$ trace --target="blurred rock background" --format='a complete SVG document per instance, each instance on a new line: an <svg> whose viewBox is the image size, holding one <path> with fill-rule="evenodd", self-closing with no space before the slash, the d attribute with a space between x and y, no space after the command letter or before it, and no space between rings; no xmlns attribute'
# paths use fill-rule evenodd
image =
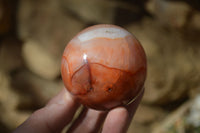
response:
<svg viewBox="0 0 200 133"><path fill-rule="evenodd" d="M58 1L54 0L0 0L0 113L0 132L7 133L13 130L20 124L35 110L41 107L63 87L63 85L60 74L60 60L65 46L72 37L84 28L94 24L107 23L119 25L125 28L135 35L141 42L146 52L148 60L148 74L145 86L146 90L143 100L127 133L200 133L200 31L200 0L62 0Z"/></svg>

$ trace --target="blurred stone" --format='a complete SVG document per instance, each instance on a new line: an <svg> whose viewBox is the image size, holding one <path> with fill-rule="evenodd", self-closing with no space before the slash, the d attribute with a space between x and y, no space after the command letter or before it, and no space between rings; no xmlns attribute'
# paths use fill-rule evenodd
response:
<svg viewBox="0 0 200 133"><path fill-rule="evenodd" d="M149 133L151 129L149 126L145 125L135 122L133 121L135 120L133 120L130 125L128 129L127 133Z"/></svg>
<svg viewBox="0 0 200 133"><path fill-rule="evenodd" d="M25 42L25 43L23 46L23 57L28 68L33 72L44 78L49 79L55 79L60 73L60 61L58 60L53 56L40 44L36 42L32 41L27 41L29 42Z"/></svg>
<svg viewBox="0 0 200 133"><path fill-rule="evenodd" d="M7 127L8 128L11 130L14 130L16 128L26 120L31 114L31 112L19 112L15 110L7 110L1 118L1 119L3 122Z"/></svg>
<svg viewBox="0 0 200 133"><path fill-rule="evenodd" d="M65 47L70 39L82 29L84 25L77 20L72 17L65 12L63 12L59 1L51 0L47 0L39 2L32 0L20 0L19 4L18 23L18 29L20 38L25 41L23 48L23 53L27 66L30 70L44 78L49 79L55 79L60 73L60 65L61 57Z"/></svg>
<svg viewBox="0 0 200 133"><path fill-rule="evenodd" d="M188 124L189 124L196 128L200 127L200 95L198 95L194 100L192 104L191 105L190 111L188 116L187 119Z"/></svg>
<svg viewBox="0 0 200 133"><path fill-rule="evenodd" d="M151 13L153 15L155 15L156 6L155 8L156 4L154 3L157 1L155 0L148 0L147 4L146 2L146 7L147 11Z"/></svg>
<svg viewBox="0 0 200 133"><path fill-rule="evenodd" d="M133 31L132 31L135 36L136 34L138 39L139 37L139 41L145 49L146 56L149 58L156 58L159 52L159 47L156 46L155 41L147 36L145 36L143 32L138 31L138 28L137 30L133 29Z"/></svg>
<svg viewBox="0 0 200 133"><path fill-rule="evenodd" d="M200 93L200 87L194 87L196 88L191 88L189 92L189 97L192 99L199 95Z"/></svg>
<svg viewBox="0 0 200 133"><path fill-rule="evenodd" d="M106 0L80 0L62 0L62 4L65 10L78 18L82 21L89 23L89 24L102 23L122 25L126 25L126 24L141 20L145 15L149 15L145 9L144 6L144 2L145 4L146 0L141 1L137 1L111 0L112 1Z"/></svg>
<svg viewBox="0 0 200 133"><path fill-rule="evenodd" d="M61 57L65 47L67 45L68 41L84 27L84 24L74 18L66 12L63 11L62 4L60 4L60 1L50 0L40 1L40 2L33 0L20 0L19 4L18 23L18 29L19 37L26 42L30 40L34 40L33 41L38 43L44 47L50 54L58 60L61 60Z"/></svg>
<svg viewBox="0 0 200 133"><path fill-rule="evenodd" d="M165 112L161 109L157 107L152 107L142 104L138 107L138 108L135 115L134 116L134 121L141 124L152 124L152 123L160 120L164 118L165 115L166 117L166 112Z"/></svg>
<svg viewBox="0 0 200 133"><path fill-rule="evenodd" d="M0 93L1 91L0 96L0 107L3 108L2 110L8 109L9 111L9 109L12 110L17 106L19 98L16 94L16 93L13 92L10 87L10 78L6 73L1 70L0 71L0 90L1 88Z"/></svg>
<svg viewBox="0 0 200 133"><path fill-rule="evenodd" d="M73 13L77 15L83 20L87 22L105 23L113 23L114 21L115 13L116 3L112 1L100 0L102 1L96 0L62 0L63 2L63 4L62 5L68 10Z"/></svg>
<svg viewBox="0 0 200 133"><path fill-rule="evenodd" d="M37 108L45 105L49 100L51 98L59 92L64 86L61 80L54 80L56 81L48 80L44 79L34 74L29 71L25 70L21 71L19 71L13 75L12 80L12 85L15 86L19 93L22 95L20 99L20 108L27 106L26 108L32 109L31 106L34 107L34 106Z"/></svg>
<svg viewBox="0 0 200 133"><path fill-rule="evenodd" d="M12 90L11 86L10 85L10 76L9 76L5 73L0 70L0 105L1 114L0 115L0 123L3 123L6 127L7 129L12 130L18 126L20 124L28 117L29 113L25 112L19 112L17 111L17 107L19 103L19 99L20 99L18 94Z"/></svg>
<svg viewBox="0 0 200 133"><path fill-rule="evenodd" d="M187 21L188 14L191 10L191 7L187 4L184 2L169 1L163 0L154 0L156 1L151 1L155 4L154 7L155 7L154 12L153 12L162 25L169 27L180 28L182 28L188 20Z"/></svg>
<svg viewBox="0 0 200 133"><path fill-rule="evenodd" d="M200 73L200 62L196 61L200 58L199 45L198 41L189 42L191 41L185 41L185 35L184 37L179 33L175 30L165 30L165 28L156 23L153 19L144 19L142 23L130 25L126 27L129 31L133 33L141 42L147 54L148 69L147 78L145 85L146 90L144 96L143 101L147 103L160 104L167 104L187 97L191 88L198 88L200 85L199 81L200 75L195 73Z"/></svg>
<svg viewBox="0 0 200 133"><path fill-rule="evenodd" d="M200 96L198 95L197 97L193 99L188 101L179 107L174 111L167 116L163 121L159 122L156 123L158 124L154 124L152 133L168 133L172 131L174 132L181 133L197 133L199 132L200 122L200 117L199 113L200 109Z"/></svg>
<svg viewBox="0 0 200 133"><path fill-rule="evenodd" d="M20 41L16 39L8 38L3 40L2 41L0 47L0 69L1 69L6 72L9 72L21 67L22 65L23 67L23 61L21 55L21 47L22 45Z"/></svg>
<svg viewBox="0 0 200 133"><path fill-rule="evenodd" d="M200 30L200 13L199 12L195 12L193 16L192 15L192 19L190 23L191 28L198 30Z"/></svg>
<svg viewBox="0 0 200 133"><path fill-rule="evenodd" d="M187 132L185 130L185 121L187 112L189 109L191 105L191 101L189 102L188 102L184 104L175 111L170 114L162 121L157 122L157 126L156 123L153 128L152 133L168 133L172 131L179 133L183 133Z"/></svg>

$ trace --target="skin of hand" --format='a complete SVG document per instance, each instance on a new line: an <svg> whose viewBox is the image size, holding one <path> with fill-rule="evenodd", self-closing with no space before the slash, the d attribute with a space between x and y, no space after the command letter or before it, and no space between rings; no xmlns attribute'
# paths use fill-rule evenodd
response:
<svg viewBox="0 0 200 133"><path fill-rule="evenodd" d="M61 132L64 127L71 122L75 113L79 107L81 105L76 102L65 88L63 90L48 102L46 106L40 109L35 111L27 120L16 129L13 133L57 133ZM79 132L87 133L91 133L95 132L96 133L100 131L103 133L126 133L135 112L142 98L144 92L142 92L137 98L137 99L130 104L126 106L122 107L118 107L113 109L109 111L99 111L91 109L85 108L83 110L78 117L71 126L67 132L68 133L81 133Z"/></svg>

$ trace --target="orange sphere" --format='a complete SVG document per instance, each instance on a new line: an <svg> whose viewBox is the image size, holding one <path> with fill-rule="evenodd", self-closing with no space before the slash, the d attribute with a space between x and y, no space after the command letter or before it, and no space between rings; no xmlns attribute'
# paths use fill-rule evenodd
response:
<svg viewBox="0 0 200 133"><path fill-rule="evenodd" d="M105 110L109 109L129 103L142 91L146 76L146 58L145 53L142 47L135 37L130 33L124 29L120 27L113 25L102 25L98 25L92 26L84 30L77 35L69 42L64 51L62 59L61 70L62 77L65 86L72 95L76 99L81 103L88 107L95 109L101 110Z"/></svg>

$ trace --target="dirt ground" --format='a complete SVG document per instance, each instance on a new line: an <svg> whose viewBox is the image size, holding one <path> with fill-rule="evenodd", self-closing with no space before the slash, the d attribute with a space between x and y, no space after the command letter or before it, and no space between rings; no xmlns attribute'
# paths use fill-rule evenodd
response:
<svg viewBox="0 0 200 133"><path fill-rule="evenodd" d="M10 132L25 120L31 113L45 105L49 99L59 92L63 87L60 71L60 63L62 54L65 47L69 40L80 31L86 27L96 24L106 23L119 25L125 28L136 36L144 48L147 56L148 66L148 70L147 79L145 83L145 94L127 133L200 133L200 33L200 1L196 0L96 0L62 0L58 1L54 0L0 0L0 113L0 132L5 133Z"/></svg>

